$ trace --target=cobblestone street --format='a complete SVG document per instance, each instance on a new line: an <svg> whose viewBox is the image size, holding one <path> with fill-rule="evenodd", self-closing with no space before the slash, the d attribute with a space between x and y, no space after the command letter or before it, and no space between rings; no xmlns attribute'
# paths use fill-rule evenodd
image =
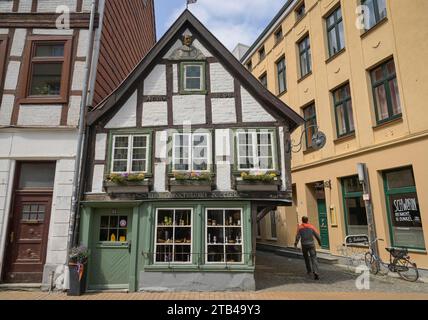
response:
<svg viewBox="0 0 428 320"><path fill-rule="evenodd" d="M354 283L358 275L347 270L333 265L321 264L321 281L315 281L306 275L303 259L291 259L265 252L258 252L256 280L257 288L256 292L181 293L122 293L114 292L90 293L80 297L68 297L63 293L55 293L19 291L0 291L0 300L62 300L66 299L79 300L303 300L318 300L322 299L329 300L346 300L350 299L373 300L393 299L408 300L428 300L428 283L409 283L399 279L381 276L371 277L370 290L359 291Z"/></svg>

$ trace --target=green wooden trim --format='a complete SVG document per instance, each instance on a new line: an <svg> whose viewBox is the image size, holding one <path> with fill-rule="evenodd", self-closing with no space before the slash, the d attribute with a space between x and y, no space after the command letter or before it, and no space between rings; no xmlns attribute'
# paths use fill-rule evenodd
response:
<svg viewBox="0 0 428 320"><path fill-rule="evenodd" d="M345 227L346 235L350 235L348 221L349 221L348 216L348 211L346 205L346 199L349 198L362 198L363 196L363 191L359 192L347 192L345 186L345 180L348 179L352 178L352 176L350 177L346 177L341 179L342 195L343 207L344 211L344 215Z"/></svg>
<svg viewBox="0 0 428 320"><path fill-rule="evenodd" d="M111 174L111 170L113 147L113 137L117 135L149 135L148 148L147 170L146 177L151 178L153 175L153 168L152 157L153 153L154 131L153 129L141 128L127 128L123 129L114 129L109 131L108 136L108 145L106 157L105 175Z"/></svg>
<svg viewBox="0 0 428 320"><path fill-rule="evenodd" d="M87 247L90 251L91 245L91 229L92 225L93 209L89 207L83 207L81 212L80 221L80 230L79 235L80 245ZM90 281L90 273L89 271L91 267L91 260L89 257L87 267L86 290L88 288Z"/></svg>
<svg viewBox="0 0 428 320"><path fill-rule="evenodd" d="M129 279L129 289L132 293L138 291L138 279L137 272L138 266L137 268L138 258L138 250L139 228L139 206L133 208L132 219L132 223L131 246L130 264Z"/></svg>
<svg viewBox="0 0 428 320"><path fill-rule="evenodd" d="M340 138L351 134L355 132L355 127L352 131L350 128L350 120L349 111L347 107L346 107L348 102L352 102L352 98L350 94L345 96L346 90L344 89L348 86L349 88L349 83L347 83L339 88L332 92L333 96L334 104L334 109L336 124L336 129L337 137ZM345 124L345 133L341 134L340 135L339 128L339 120L337 111L339 107L341 107L342 105L344 110ZM338 91L342 91L345 97L339 100L336 100L336 94Z"/></svg>
<svg viewBox="0 0 428 320"><path fill-rule="evenodd" d="M184 62L181 62L179 66L180 73L179 80L179 93L182 95L196 95L207 94L208 90L207 91L206 74L206 62L204 61L188 61ZM189 65L198 65L202 67L201 74L202 90L185 90L184 87L184 67Z"/></svg>

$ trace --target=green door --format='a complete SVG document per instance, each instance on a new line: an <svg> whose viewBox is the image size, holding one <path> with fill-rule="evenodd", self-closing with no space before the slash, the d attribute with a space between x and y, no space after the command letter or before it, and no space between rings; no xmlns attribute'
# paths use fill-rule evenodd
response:
<svg viewBox="0 0 428 320"><path fill-rule="evenodd" d="M132 210L126 209L120 209L116 214L112 214L108 210L103 213L103 210L99 210L95 213L92 234L91 256L89 264L88 290L95 290L118 289L129 289L130 262L131 252Z"/></svg>
<svg viewBox="0 0 428 320"><path fill-rule="evenodd" d="M328 219L326 207L326 203L324 199L321 199L317 200L318 213L320 230L321 243L321 247L324 249L330 249L329 240L328 223Z"/></svg>

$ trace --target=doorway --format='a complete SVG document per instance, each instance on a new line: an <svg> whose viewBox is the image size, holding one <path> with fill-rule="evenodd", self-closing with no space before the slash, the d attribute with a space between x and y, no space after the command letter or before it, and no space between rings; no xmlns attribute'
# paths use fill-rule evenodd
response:
<svg viewBox="0 0 428 320"><path fill-rule="evenodd" d="M327 207L326 203L325 190L324 182L319 182L314 185L315 190L315 194L317 206L318 218L320 232L321 242L321 248L326 250L330 250L329 234L328 225L329 225L328 220Z"/></svg>
<svg viewBox="0 0 428 320"><path fill-rule="evenodd" d="M88 290L129 289L130 262L131 258L131 242L132 220L132 209L124 209L112 210L98 209L95 213L93 224L91 247L91 255L89 263L88 286Z"/></svg>
<svg viewBox="0 0 428 320"><path fill-rule="evenodd" d="M9 219L6 245L5 264L3 275L3 281L7 283L42 283L43 271L46 260L47 248L55 172L55 162L22 162L17 163L16 176L13 194L13 202L12 211Z"/></svg>

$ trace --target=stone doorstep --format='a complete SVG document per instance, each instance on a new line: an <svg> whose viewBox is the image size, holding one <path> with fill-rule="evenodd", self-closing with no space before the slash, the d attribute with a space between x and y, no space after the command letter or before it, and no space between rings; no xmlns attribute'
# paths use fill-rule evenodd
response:
<svg viewBox="0 0 428 320"><path fill-rule="evenodd" d="M37 284L39 283L33 284L21 284L15 284L4 283L0 284L0 291L27 291L32 292L37 291L41 291L42 287L42 284Z"/></svg>

